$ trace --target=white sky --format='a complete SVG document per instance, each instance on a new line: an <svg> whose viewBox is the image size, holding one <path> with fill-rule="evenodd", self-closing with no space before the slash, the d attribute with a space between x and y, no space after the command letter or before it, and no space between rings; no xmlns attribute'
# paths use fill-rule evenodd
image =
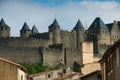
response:
<svg viewBox="0 0 120 80"><path fill-rule="evenodd" d="M83 25L88 28L95 18L99 16L103 21L105 23L111 23L115 20L119 21L120 19L120 3L108 1L100 2L94 1L96 2L91 1L73 2L71 1L65 4L57 6L48 6L38 3L32 2L28 0L24 1L25 0L18 1L20 0L2 0L0 3L0 18L2 18L3 17L7 25L8 24L11 28L11 36L19 36L20 32L19 32L23 25L25 20L31 29L34 24L38 28L39 32L47 32L48 30L48 26L52 23L55 18L55 14L57 19L57 20L62 29L67 30L72 30L73 28L76 24L78 19L80 19Z"/></svg>

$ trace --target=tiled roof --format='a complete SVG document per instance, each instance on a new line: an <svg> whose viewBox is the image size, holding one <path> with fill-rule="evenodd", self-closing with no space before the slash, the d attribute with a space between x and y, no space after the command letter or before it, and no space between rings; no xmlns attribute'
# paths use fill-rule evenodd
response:
<svg viewBox="0 0 120 80"><path fill-rule="evenodd" d="M33 33L39 33L39 32L35 25L33 25L32 32Z"/></svg>
<svg viewBox="0 0 120 80"><path fill-rule="evenodd" d="M21 30L24 31L30 30L30 29L27 24L26 22L25 22Z"/></svg>

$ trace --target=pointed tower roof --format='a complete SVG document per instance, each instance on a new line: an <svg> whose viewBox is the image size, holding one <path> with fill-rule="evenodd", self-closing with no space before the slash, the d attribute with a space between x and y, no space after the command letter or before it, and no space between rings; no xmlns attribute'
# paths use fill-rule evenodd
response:
<svg viewBox="0 0 120 80"><path fill-rule="evenodd" d="M58 23L56 17L55 19L51 25L48 27L60 27Z"/></svg>
<svg viewBox="0 0 120 80"><path fill-rule="evenodd" d="M76 25L73 29L75 30L80 29L84 29L84 28L80 20L81 19L79 19Z"/></svg>
<svg viewBox="0 0 120 80"><path fill-rule="evenodd" d="M33 25L32 32L33 33L39 33L39 32L35 25Z"/></svg>
<svg viewBox="0 0 120 80"><path fill-rule="evenodd" d="M104 29L109 29L107 27L101 19L100 17L96 17L96 18L93 22L89 28L89 29L93 28Z"/></svg>
<svg viewBox="0 0 120 80"><path fill-rule="evenodd" d="M21 30L23 31L30 30L30 28L28 26L26 22L25 22Z"/></svg>
<svg viewBox="0 0 120 80"><path fill-rule="evenodd" d="M2 18L0 22L0 27L6 27L10 28L5 22L3 18Z"/></svg>

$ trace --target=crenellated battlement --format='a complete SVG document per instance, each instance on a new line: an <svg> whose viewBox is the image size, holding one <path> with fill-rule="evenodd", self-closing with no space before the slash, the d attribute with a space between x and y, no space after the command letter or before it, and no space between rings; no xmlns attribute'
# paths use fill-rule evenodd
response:
<svg viewBox="0 0 120 80"><path fill-rule="evenodd" d="M9 32L10 34L10 30L6 30L1 28L0 33L0 57L7 58L10 60L17 62L21 62L41 63L49 64L53 65L59 63L64 63L70 66L74 61L80 61L80 58L83 56L79 55L82 53L80 43L84 42L85 40L88 41L93 41L93 43L94 53L102 55L108 47L108 45L110 45L115 41L119 39L120 39L119 34L120 34L119 27L117 29L117 26L114 27L113 23L111 24L107 24L107 26L105 25L99 17L97 17L93 23L91 25L85 33L84 28L79 19L77 23L75 26L71 31L65 30L60 29L60 27L56 19L54 21L49 27L49 31L48 32L40 33L39 32L35 26L34 26L32 30L31 30L27 24L27 23L24 24L22 28L22 32L20 37L10 37ZM1 23L0 26L0 27L4 27ZM95 32L99 30L99 34ZM4 22L2 19L2 23L6 24ZM109 32L108 30L107 28L109 28ZM88 43L87 46L89 46ZM102 45L105 44L107 45ZM111 31L111 35L110 33ZM94 35L95 34L97 35Z"/></svg>
<svg viewBox="0 0 120 80"><path fill-rule="evenodd" d="M66 51L80 51L78 49L74 48L66 48Z"/></svg>
<svg viewBox="0 0 120 80"><path fill-rule="evenodd" d="M49 40L50 38L49 37L49 33L48 32L44 32L46 33L42 33L32 34L28 37L32 38L44 40Z"/></svg>
<svg viewBox="0 0 120 80"><path fill-rule="evenodd" d="M60 43L62 44L55 44L49 45L49 48L52 49L58 49L62 50L64 48L64 44Z"/></svg>

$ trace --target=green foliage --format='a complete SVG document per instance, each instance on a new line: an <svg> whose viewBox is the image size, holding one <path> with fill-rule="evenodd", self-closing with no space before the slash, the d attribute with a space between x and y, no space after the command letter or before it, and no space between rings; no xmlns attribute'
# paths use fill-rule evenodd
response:
<svg viewBox="0 0 120 80"><path fill-rule="evenodd" d="M51 70L49 71L54 70L60 69L59 68L60 66L64 66L61 64L59 64L53 67L43 66L45 65L39 64L20 64L22 65L27 69L27 73L30 74L32 74L46 71L47 70Z"/></svg>

